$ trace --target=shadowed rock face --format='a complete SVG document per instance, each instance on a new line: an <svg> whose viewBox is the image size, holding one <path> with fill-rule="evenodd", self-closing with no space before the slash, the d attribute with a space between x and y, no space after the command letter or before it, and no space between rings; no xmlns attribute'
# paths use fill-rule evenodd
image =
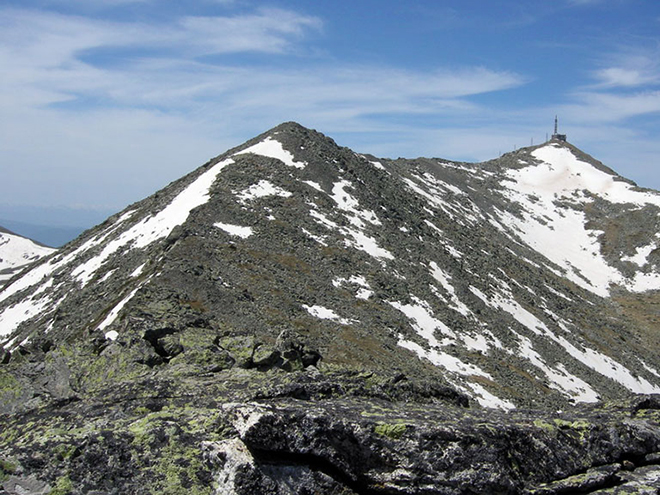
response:
<svg viewBox="0 0 660 495"><path fill-rule="evenodd" d="M356 153L311 130L288 122L222 155L150 197L125 209L12 280L0 293L0 414L0 482L6 493L274 493L399 494L426 493L641 493L660 479L656 394L660 389L657 322L659 193L641 189L567 143L552 142L475 165L435 159L387 160Z"/></svg>

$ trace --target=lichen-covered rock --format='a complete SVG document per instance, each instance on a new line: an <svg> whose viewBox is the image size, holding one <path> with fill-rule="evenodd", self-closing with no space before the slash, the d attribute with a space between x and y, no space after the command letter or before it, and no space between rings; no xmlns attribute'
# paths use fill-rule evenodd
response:
<svg viewBox="0 0 660 495"><path fill-rule="evenodd" d="M322 493L348 495L368 493L429 494L507 493L514 494L606 493L649 493L660 488L660 411L657 397L643 396L619 405L582 407L562 412L542 410L504 411L471 408L418 396L416 401L388 400L364 390L351 392L350 382L335 374L306 371L296 372L337 384L332 394L310 394L303 400L267 392L269 387L279 388L282 377L297 374L279 370L262 371L233 369L172 380L158 379L132 380L75 400L59 401L18 414L4 415L0 441L0 462L6 494L18 483L63 490L71 494L98 493L175 494L183 490L197 494L275 494Z"/></svg>

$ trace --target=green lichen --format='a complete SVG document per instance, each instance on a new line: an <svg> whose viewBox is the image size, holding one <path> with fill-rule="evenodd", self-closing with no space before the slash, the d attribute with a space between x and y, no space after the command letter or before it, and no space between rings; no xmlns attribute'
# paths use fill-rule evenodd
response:
<svg viewBox="0 0 660 495"><path fill-rule="evenodd" d="M536 427L547 431L555 431L556 429L556 425L554 424L541 419L536 419L532 422Z"/></svg>
<svg viewBox="0 0 660 495"><path fill-rule="evenodd" d="M591 428L592 424L586 421L581 420L571 421L562 420L557 418L558 419L554 419L554 422L557 427L562 428L577 430L583 430Z"/></svg>
<svg viewBox="0 0 660 495"><path fill-rule="evenodd" d="M183 351L171 359L169 363L174 374L194 375L211 370L215 372L232 367L235 361L230 355L228 351L220 347L216 343L216 334L206 329L189 327L182 331L178 336L179 342Z"/></svg>
<svg viewBox="0 0 660 495"><path fill-rule="evenodd" d="M205 474L210 475L202 460L202 454L197 442L191 443L196 433L217 422L217 412L196 409L191 407L177 408L173 407L149 414L130 423L127 428L133 436L132 446L135 452L133 456L141 465L141 471L152 473L153 484L145 488L151 493L156 494L173 495L185 492L191 495L209 495L213 488L207 487L199 478Z"/></svg>
<svg viewBox="0 0 660 495"><path fill-rule="evenodd" d="M195 486L198 477L198 473L206 469L201 460L202 458L201 452L198 448L178 445L174 442L170 442L161 453L162 457L159 460L153 467L153 471L159 475L160 481L156 482L151 492L155 494L172 495L177 495L181 493L185 490L189 495L208 495L213 492L211 487L203 487Z"/></svg>
<svg viewBox="0 0 660 495"><path fill-rule="evenodd" d="M4 429L0 433L0 446L11 445L15 444L17 439L19 435L19 432L17 428L5 425Z"/></svg>
<svg viewBox="0 0 660 495"><path fill-rule="evenodd" d="M73 484L67 474L58 478L55 483L55 487L49 492L49 495L67 495L73 492Z"/></svg>
<svg viewBox="0 0 660 495"><path fill-rule="evenodd" d="M64 444L65 443L54 446L53 452L58 458L62 460L66 460L72 457L76 453L77 449L76 445Z"/></svg>
<svg viewBox="0 0 660 495"><path fill-rule="evenodd" d="M0 403L14 400L20 396L22 388L19 382L14 375L7 371L0 369Z"/></svg>
<svg viewBox="0 0 660 495"><path fill-rule="evenodd" d="M16 472L18 467L15 463L4 459L0 459L0 483L4 482L8 477Z"/></svg>
<svg viewBox="0 0 660 495"><path fill-rule="evenodd" d="M391 424L389 423L380 423L375 426L374 431L377 435L385 437L392 439L400 439L403 435L407 429L407 425L402 423Z"/></svg>
<svg viewBox="0 0 660 495"><path fill-rule="evenodd" d="M225 337L220 340L219 345L224 349L228 351L239 367L246 367L251 364L254 351L257 346L257 344L253 337L249 336L241 337Z"/></svg>

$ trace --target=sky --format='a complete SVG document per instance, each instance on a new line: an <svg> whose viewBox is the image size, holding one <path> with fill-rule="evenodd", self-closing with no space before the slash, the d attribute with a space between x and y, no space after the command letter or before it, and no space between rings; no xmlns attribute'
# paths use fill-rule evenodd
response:
<svg viewBox="0 0 660 495"><path fill-rule="evenodd" d="M555 114L570 142L641 186L660 189L660 2L654 0L339 0L327 1L277 0L4 0L0 5L0 217L21 216L21 211L41 212L44 221L74 224L78 211L111 214L145 197L221 153L287 120L318 130L358 152L393 158L426 156L465 161L485 161L520 147L543 142L552 132Z"/></svg>

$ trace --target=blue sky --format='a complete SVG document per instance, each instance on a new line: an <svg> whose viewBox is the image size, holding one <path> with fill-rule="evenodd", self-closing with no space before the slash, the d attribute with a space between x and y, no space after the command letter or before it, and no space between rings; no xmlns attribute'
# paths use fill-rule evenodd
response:
<svg viewBox="0 0 660 495"><path fill-rule="evenodd" d="M116 211L148 195L220 153L284 121L294 120L333 137L339 144L382 157L430 156L470 161L487 160L522 146L541 143L551 131L555 114L560 116L560 128L572 143L643 186L660 189L660 3L655 0L459 0L350 0L320 1L276 0L261 2L246 0L4 0L0 9L0 204Z"/></svg>

